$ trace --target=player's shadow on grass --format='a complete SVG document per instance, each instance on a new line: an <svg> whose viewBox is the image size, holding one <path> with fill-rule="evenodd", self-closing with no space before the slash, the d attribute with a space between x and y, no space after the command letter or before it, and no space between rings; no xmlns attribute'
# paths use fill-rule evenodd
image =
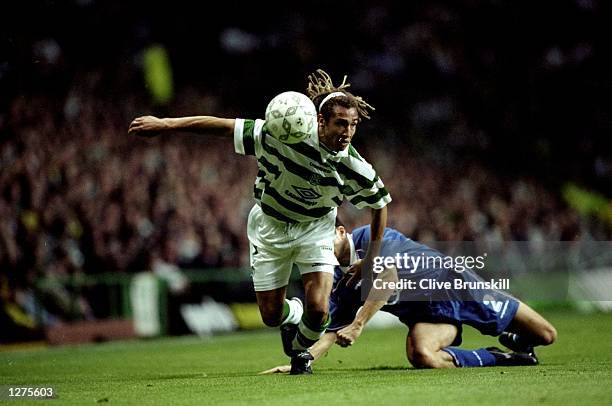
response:
<svg viewBox="0 0 612 406"><path fill-rule="evenodd" d="M340 372L345 371L343 372L350 371L357 372L361 371L365 372L372 371L399 371L415 369L416 368L404 366L392 366L382 365L380 366L367 367L359 368L344 368L340 367L338 368L325 368L324 371Z"/></svg>

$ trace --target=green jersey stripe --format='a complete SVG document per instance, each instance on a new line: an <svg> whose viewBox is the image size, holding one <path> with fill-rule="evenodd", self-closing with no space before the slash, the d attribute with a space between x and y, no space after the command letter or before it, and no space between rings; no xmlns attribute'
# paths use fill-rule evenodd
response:
<svg viewBox="0 0 612 406"><path fill-rule="evenodd" d="M283 155L277 150L266 142L267 134L263 131L261 143L267 153L272 154L282 162L288 170L307 181L311 181L313 174L319 182L317 184L324 186L335 186L340 188L336 178L330 177L324 177L309 170L309 169L297 164ZM374 172L375 178L371 181L365 176L347 166L343 162L331 164L336 167L336 169L347 177L347 180L354 180L360 187L370 189L379 179L378 175ZM302 142L298 144L284 144L291 147L300 153L308 151L306 156L310 158L318 155L317 162L323 164L321 158L320 153L313 148ZM362 166L370 169L369 165L363 160L352 146L349 146L357 156L357 166ZM349 191L342 191L343 194L354 194ZM327 161L328 165L334 161ZM296 145L302 146L295 148Z"/></svg>
<svg viewBox="0 0 612 406"><path fill-rule="evenodd" d="M291 148L297 152L303 155L321 165L325 166L329 170L334 170L333 164L329 162L324 162L319 151L304 142L293 144L287 144L287 146Z"/></svg>
<svg viewBox="0 0 612 406"><path fill-rule="evenodd" d="M322 176L296 163L291 159L283 155L275 148L265 141L267 136L263 135L261 144L266 152L277 159L284 165L286 169L306 182L324 186L337 187L341 194L349 196L358 193L349 184L341 185L336 178L332 177ZM359 173L350 169L342 163L337 167L344 169L352 178L347 177L347 181L354 181L359 185L358 189L371 189L375 183L379 181L379 177L376 175L374 181L370 181ZM271 173L270 168L266 167ZM263 161L262 165L266 166Z"/></svg>
<svg viewBox="0 0 612 406"><path fill-rule="evenodd" d="M388 191L383 186L375 195L363 196L359 195L349 200L356 207L359 203L364 202L370 205L372 205L376 203L380 200L389 195Z"/></svg>
<svg viewBox="0 0 612 406"><path fill-rule="evenodd" d="M362 161L363 161L363 159L357 152L353 146L349 144L348 149L348 151L349 155L353 157Z"/></svg>
<svg viewBox="0 0 612 406"><path fill-rule="evenodd" d="M292 219L282 214L270 206L264 203L265 202L260 202L260 206L262 210L265 214L275 218L280 221L282 222L291 223L297 223L298 221Z"/></svg>
<svg viewBox="0 0 612 406"><path fill-rule="evenodd" d="M341 161L337 166L337 170L348 179L356 181L359 185L359 186L363 188L368 189L372 188L379 179L378 175L375 172L375 176L373 180L369 180L368 178L347 166Z"/></svg>
<svg viewBox="0 0 612 406"><path fill-rule="evenodd" d="M322 217L329 212L333 208L329 207L318 207L309 209L302 206L292 201L288 200L281 195L271 184L267 179L263 178L260 181L266 185L265 191L265 195L271 197L278 205L283 207L284 209L289 210L298 214L315 218L319 218Z"/></svg>
<svg viewBox="0 0 612 406"><path fill-rule="evenodd" d="M263 137L261 143L264 149L268 154L272 155L282 162L286 169L304 180L306 183L311 183L314 179L317 185L326 186L330 186L340 188L337 178L323 176L306 168L283 155L275 148L266 142L266 137Z"/></svg>
<svg viewBox="0 0 612 406"><path fill-rule="evenodd" d="M350 144L346 151L335 154L314 140L308 140L295 144L285 144L268 135L264 120L252 120L236 119L234 131L234 150L241 155L256 155L258 170L252 195L265 213L283 222L308 222L326 215L346 199L359 208L370 207L379 208L391 201L391 197L373 168Z"/></svg>
<svg viewBox="0 0 612 406"><path fill-rule="evenodd" d="M244 150L246 155L255 155L254 137L253 132L254 132L255 120L245 120L244 123L243 138Z"/></svg>
<svg viewBox="0 0 612 406"><path fill-rule="evenodd" d="M267 171L272 174L277 178L281 175L281 172L278 166L275 165L270 162L263 156L261 156L258 160ZM260 173L263 173L265 176L265 172L264 172L260 170L257 176L261 176Z"/></svg>

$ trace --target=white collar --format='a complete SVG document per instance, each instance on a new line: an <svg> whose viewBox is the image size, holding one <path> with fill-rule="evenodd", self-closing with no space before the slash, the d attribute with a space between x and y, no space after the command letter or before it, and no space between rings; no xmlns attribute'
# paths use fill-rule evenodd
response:
<svg viewBox="0 0 612 406"><path fill-rule="evenodd" d="M323 144L319 142L319 138L317 134L317 137L314 137L313 142L317 148L320 152L323 162L327 161L328 159L334 161L338 161L342 158L345 158L349 156L348 151L350 147L350 143L345 149L337 152L332 151Z"/></svg>

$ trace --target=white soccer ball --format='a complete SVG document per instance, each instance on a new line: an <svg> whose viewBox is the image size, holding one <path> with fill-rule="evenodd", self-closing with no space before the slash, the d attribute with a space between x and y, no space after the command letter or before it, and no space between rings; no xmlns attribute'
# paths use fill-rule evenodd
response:
<svg viewBox="0 0 612 406"><path fill-rule="evenodd" d="M291 144L297 143L305 140L310 137L317 137L317 114L316 109L312 101L305 95L301 93L292 91L287 91L276 96L271 100L266 109L265 118L265 127L268 133L279 140L284 143Z"/></svg>

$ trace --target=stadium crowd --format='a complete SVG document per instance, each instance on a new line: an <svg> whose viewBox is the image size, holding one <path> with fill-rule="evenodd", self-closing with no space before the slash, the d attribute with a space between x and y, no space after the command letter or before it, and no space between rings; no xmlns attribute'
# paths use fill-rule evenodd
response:
<svg viewBox="0 0 612 406"><path fill-rule="evenodd" d="M277 27L237 17L233 24L212 24L202 29L203 45L218 64L191 58L197 35L178 45L197 25L190 16L176 34L161 30L154 20L118 21L114 37L122 47L117 52L88 20L113 10L98 2L78 2L64 10L52 9L47 12L78 16L81 23L73 28L89 38L93 46L83 47L67 24L54 32L34 31L15 25L17 42L28 49L11 48L7 61L0 64L0 84L10 97L3 99L0 120L0 256L3 298L17 294L43 276L127 272L148 269L155 260L185 268L243 267L249 263L244 220L252 204L252 184L256 171L255 162L233 154L232 141L185 135L148 139L127 137L127 124L136 116L158 108L166 115L215 114L228 117L261 114L268 97L237 98L236 94L275 94L288 83L295 89L300 76L325 62L342 73L348 70L357 94L364 94L377 107L373 123L363 123L355 141L360 152L375 165L395 201L389 206L389 225L420 241L611 239L610 227L580 216L562 200L558 182L573 177L563 170L576 170L596 188L612 178L608 155L600 147L606 117L589 121L588 102L576 111L593 138L581 141L583 128L571 123L579 119L563 114L578 102L564 105L557 88L561 82L576 96L586 73L603 74L595 69L599 50L594 28L578 35L598 13L599 1L579 1L562 7L560 16L549 29L557 34L566 29L563 21L577 12L571 35L530 40L517 33L517 47L507 42L502 28L513 24L510 2L463 2L415 4L406 20L398 19L395 1L351 9L356 22L349 33L359 45L336 50L327 36L345 34L333 25L313 24L315 9L299 14L283 9L290 17ZM125 58L165 35L177 76L174 100L168 107L153 106L145 96L138 58ZM340 212L348 227L363 224L363 214L344 206ZM525 20L525 37L539 30L537 17ZM578 144L583 157L565 166L565 159ZM92 316L85 302L78 309L79 318ZM544 16L548 8L540 5L533 15ZM270 67L282 62L283 77ZM530 158L515 164L522 150ZM539 163L544 171L531 172ZM483 16L472 15L476 7ZM248 66L237 62L249 58Z"/></svg>
<svg viewBox="0 0 612 406"><path fill-rule="evenodd" d="M186 268L210 268L248 266L248 245L245 234L245 218L252 204L252 183L256 169L254 161L234 155L231 141L189 135L149 139L127 137L124 105L118 106L94 99L79 98L78 113L69 113L70 99L60 110L48 98L15 98L5 125L17 136L3 141L0 151L3 170L0 176L0 261L12 284L25 288L42 276L67 276L81 273L132 272L150 268L151 254L159 255L163 261ZM409 150L401 155L388 153L397 146L376 143L362 150L376 165L395 201L389 207L389 224L420 241L503 240L574 240L591 231L575 212L569 209L556 193L547 190L534 179L505 179L477 163L468 163L459 168L449 168L411 156ZM340 212L349 227L364 222L363 214L345 207Z"/></svg>
<svg viewBox="0 0 612 406"><path fill-rule="evenodd" d="M81 101L78 113L71 118L65 116L67 106L56 112L51 101L43 98L32 100L21 98L14 101L6 124L18 137L6 139L0 149L3 170L0 176L0 198L3 266L20 278L36 270L64 274L79 270L87 272L122 271L145 269L150 251L161 252L167 261L187 267L243 266L247 264L245 217L252 204L252 182L257 168L253 161L235 156L231 141L197 136L166 137L151 139L127 137L125 123L118 118L126 116L114 106L93 99ZM513 240L574 240L586 231L576 212L569 209L558 196L531 178L506 179L476 163L465 163L458 167L445 167L411 155L409 150L400 155L388 153L397 146L378 143L361 148L377 166L394 198L390 211L390 224L418 240L454 241L486 239ZM364 219L348 208L342 212L348 225L356 225Z"/></svg>

